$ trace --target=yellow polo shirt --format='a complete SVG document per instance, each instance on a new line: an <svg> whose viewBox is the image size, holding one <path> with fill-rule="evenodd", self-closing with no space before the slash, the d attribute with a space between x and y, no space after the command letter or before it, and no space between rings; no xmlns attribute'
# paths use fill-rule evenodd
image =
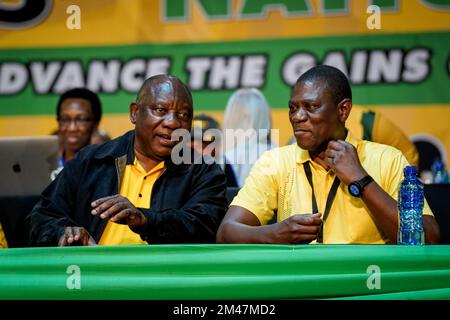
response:
<svg viewBox="0 0 450 320"><path fill-rule="evenodd" d="M148 172L147 173L135 157L133 164L126 165L120 189L120 194L129 199L131 203L137 207L142 208L150 208L151 194L153 186L156 180L164 171L164 162L160 163ZM133 232L128 226L108 221L104 231L99 242L99 245L125 245L148 244L146 241L142 240L139 234Z"/></svg>
<svg viewBox="0 0 450 320"><path fill-rule="evenodd" d="M321 166L310 159L309 152L294 144L265 152L254 165L243 187L230 205L242 207L252 212L259 220L262 226L273 218L274 210L277 210L277 220L281 221L295 214L307 214L312 212L312 193L302 163L310 161L318 210L322 213L325 209L327 196L335 177L331 170L327 171ZM351 243L382 244L388 241L387 237L383 235L377 227L362 199L351 196L346 185L341 183L324 226L323 243ZM409 164L400 151L390 146L357 139L349 131L346 141L356 147L359 158L363 167L384 190L397 201L399 185L403 178L403 168ZM432 215L431 210L425 200L423 214Z"/></svg>

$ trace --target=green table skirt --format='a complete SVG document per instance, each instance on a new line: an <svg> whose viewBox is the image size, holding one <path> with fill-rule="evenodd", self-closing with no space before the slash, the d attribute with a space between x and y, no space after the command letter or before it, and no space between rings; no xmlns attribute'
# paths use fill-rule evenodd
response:
<svg viewBox="0 0 450 320"><path fill-rule="evenodd" d="M450 299L450 246L338 245L214 245L161 245L114 247L21 248L0 250L0 299L107 299L161 299L165 300L182 299L355 299Z"/></svg>

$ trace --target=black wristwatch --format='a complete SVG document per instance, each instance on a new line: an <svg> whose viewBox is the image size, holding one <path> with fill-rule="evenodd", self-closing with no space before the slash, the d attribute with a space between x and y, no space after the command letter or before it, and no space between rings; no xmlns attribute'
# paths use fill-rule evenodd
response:
<svg viewBox="0 0 450 320"><path fill-rule="evenodd" d="M357 181L352 182L348 185L348 189L350 194L355 197L361 197L364 187L374 180L373 179L370 175L368 175Z"/></svg>

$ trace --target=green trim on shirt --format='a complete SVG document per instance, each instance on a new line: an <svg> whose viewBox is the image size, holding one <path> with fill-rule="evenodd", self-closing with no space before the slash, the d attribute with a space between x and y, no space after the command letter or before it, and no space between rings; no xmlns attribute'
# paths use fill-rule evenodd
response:
<svg viewBox="0 0 450 320"><path fill-rule="evenodd" d="M373 130L375 119L375 112L371 111L367 111L369 112L364 112L361 119L361 123L363 127L363 140L365 140L372 141L373 135Z"/></svg>

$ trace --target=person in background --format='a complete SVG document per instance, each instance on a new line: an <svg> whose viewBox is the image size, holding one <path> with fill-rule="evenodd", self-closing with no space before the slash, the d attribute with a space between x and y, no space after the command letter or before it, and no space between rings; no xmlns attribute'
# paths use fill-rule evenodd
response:
<svg viewBox="0 0 450 320"><path fill-rule="evenodd" d="M369 109L363 108L359 123L361 124L363 133L361 139L375 142L392 146L400 150L411 165L417 166L419 162L419 154L414 144L403 131L402 129L380 113ZM351 126L349 126L350 130Z"/></svg>
<svg viewBox="0 0 450 320"><path fill-rule="evenodd" d="M205 114L201 114L194 116L191 132L191 148L203 156L208 151L208 147L214 142L217 142L217 148L211 148L209 156L210 156L219 160L218 162L225 174L227 179L227 187L238 187L237 181L233 170L230 164L227 163L226 158L222 155L221 141L216 141L216 138L221 138L217 135L213 135L206 133L210 129L220 130L220 125L215 119Z"/></svg>
<svg viewBox="0 0 450 320"><path fill-rule="evenodd" d="M104 130L100 128L97 127L96 129L91 136L90 144L101 144L107 142L111 140L111 138L108 133Z"/></svg>
<svg viewBox="0 0 450 320"><path fill-rule="evenodd" d="M97 95L88 89L84 88L75 88L67 91L60 96L57 107L58 136L60 140L60 160L62 167L68 161L72 159L77 152L87 145L91 144L91 138L93 134L97 129L102 116L102 108L101 103Z"/></svg>
<svg viewBox="0 0 450 320"><path fill-rule="evenodd" d="M58 135L60 148L59 155L60 153L59 167L51 173L51 177L53 181L56 176L63 168L67 161L71 160L77 152L87 145L91 144L91 140L95 137L95 133L98 129L98 126L102 116L102 108L100 100L96 94L88 89L84 88L73 88L63 93L60 97L58 102L56 111L58 126L56 133Z"/></svg>
<svg viewBox="0 0 450 320"><path fill-rule="evenodd" d="M344 126L352 108L352 95L349 81L342 72L332 66L320 65L310 69L300 76L292 90L289 102L289 117L297 143L266 152L253 167L243 187L233 200L217 234L217 243L275 243L294 244L315 242L333 244L355 243L374 244L397 243L398 213L397 209L398 187L403 178L403 168L409 164L401 152L390 146L358 139ZM439 244L439 227L425 199L423 218L426 244ZM276 210L278 222L268 225Z"/></svg>
<svg viewBox="0 0 450 320"><path fill-rule="evenodd" d="M232 94L227 103L224 113L224 121L223 128L225 139L225 156L227 160L231 165L235 173L239 188L243 185L251 168L256 161L264 152L273 148L274 146L271 141L271 113L270 108L262 92L254 88L247 89L239 89Z"/></svg>
<svg viewBox="0 0 450 320"><path fill-rule="evenodd" d="M169 243L201 243L214 242L217 229L227 208L225 175L217 164L199 164L185 163L175 164L172 160L172 150L179 142L171 139L179 128L190 131L193 113L193 103L190 91L182 81L170 75L157 75L146 80L138 93L136 101L130 104L129 113L134 129L115 139L100 145L90 145L80 150L55 179L43 192L40 200L30 213L31 231L31 246L112 245L123 245Z"/></svg>

